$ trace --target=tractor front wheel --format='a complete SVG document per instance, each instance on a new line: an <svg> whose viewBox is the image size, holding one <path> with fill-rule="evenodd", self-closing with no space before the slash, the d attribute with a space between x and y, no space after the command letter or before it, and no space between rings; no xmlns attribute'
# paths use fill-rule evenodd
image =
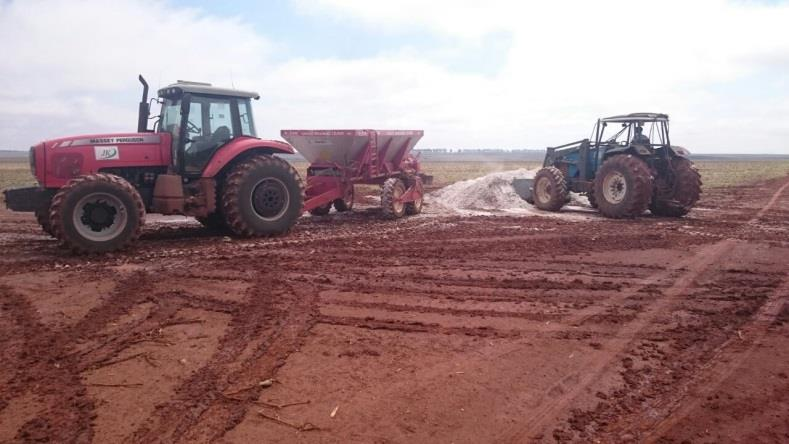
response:
<svg viewBox="0 0 789 444"><path fill-rule="evenodd" d="M605 161L597 172L594 183L594 196L600 212L605 216L611 218L632 218L641 215L647 208L651 200L653 189L653 179L648 166L643 160L632 155L615 155Z"/></svg>
<svg viewBox="0 0 789 444"><path fill-rule="evenodd" d="M226 182L222 189L221 203L226 225L236 235L245 237L279 235L289 231L301 215L304 197L304 188L303 183L296 170L286 161L270 155L255 155L236 164L227 177Z"/></svg>
<svg viewBox="0 0 789 444"><path fill-rule="evenodd" d="M129 245L139 237L145 214L143 202L138 192L129 182L118 176L102 173L74 178L56 193L52 200L49 216L53 235L60 241L62 245L76 253L103 253L121 249Z"/></svg>
<svg viewBox="0 0 789 444"><path fill-rule="evenodd" d="M567 201L569 195L566 180L563 173L557 168L553 167L546 167L539 170L535 176L533 186L532 198L536 207L543 210L552 211L558 211Z"/></svg>
<svg viewBox="0 0 789 444"><path fill-rule="evenodd" d="M674 173L674 179L672 184L666 177L657 177L655 191L649 208L652 214L659 216L676 217L681 217L687 214L700 198L702 182L698 171L689 159L678 157L671 160Z"/></svg>
<svg viewBox="0 0 789 444"><path fill-rule="evenodd" d="M34 213L37 221L43 231L47 234L51 236L53 235L49 214L50 210L51 203L52 202L48 201L38 209Z"/></svg>
<svg viewBox="0 0 789 444"><path fill-rule="evenodd" d="M403 181L397 178L389 178L383 183L382 191L381 204L384 216L391 219L396 219L405 216L406 204L403 202L399 200L407 190Z"/></svg>

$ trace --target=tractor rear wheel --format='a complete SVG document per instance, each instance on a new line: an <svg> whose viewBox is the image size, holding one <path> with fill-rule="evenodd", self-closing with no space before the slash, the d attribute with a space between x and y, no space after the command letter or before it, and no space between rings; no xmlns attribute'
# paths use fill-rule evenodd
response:
<svg viewBox="0 0 789 444"><path fill-rule="evenodd" d="M536 207L543 210L552 211L558 211L568 200L569 195L566 180L563 173L557 168L553 167L546 167L539 170L535 176L533 186L532 198Z"/></svg>
<svg viewBox="0 0 789 444"><path fill-rule="evenodd" d="M655 180L656 184L655 191L649 208L653 215L672 217L680 217L687 214L700 198L702 182L698 171L690 160L686 158L676 157L671 160L674 171L673 185L664 177L659 177Z"/></svg>
<svg viewBox="0 0 789 444"><path fill-rule="evenodd" d="M606 160L597 172L594 183L594 196L600 212L605 216L611 218L632 218L641 215L647 208L651 200L653 189L653 178L645 161L632 155L615 155Z"/></svg>
<svg viewBox="0 0 789 444"><path fill-rule="evenodd" d="M343 198L337 199L333 202L334 208L339 212L344 212L353 210L354 198L354 186L351 184L349 184L346 189Z"/></svg>
<svg viewBox="0 0 789 444"><path fill-rule="evenodd" d="M218 210L205 217L196 217L196 220L202 224L206 229L213 231L223 231L227 228L224 217L221 212Z"/></svg>
<svg viewBox="0 0 789 444"><path fill-rule="evenodd" d="M56 193L52 200L49 217L53 234L63 246L77 253L100 253L118 250L127 246L139 237L145 216L145 209L139 193L129 182L118 176L100 173L76 178L70 181Z"/></svg>
<svg viewBox="0 0 789 444"><path fill-rule="evenodd" d="M399 200L406 191L405 185L403 181L397 178L389 178L383 183L382 191L381 204L384 216L391 219L395 219L403 217L405 214L406 205Z"/></svg>
<svg viewBox="0 0 789 444"><path fill-rule="evenodd" d="M269 155L255 155L236 164L227 176L221 195L221 206L227 227L236 235L245 237L278 235L288 232L293 226L302 212L304 193L303 183L296 170L288 163L280 158Z"/></svg>

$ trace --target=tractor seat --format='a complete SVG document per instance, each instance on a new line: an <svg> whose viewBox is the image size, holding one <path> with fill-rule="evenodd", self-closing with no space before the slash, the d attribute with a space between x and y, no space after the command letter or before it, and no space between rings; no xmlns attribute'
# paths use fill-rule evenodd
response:
<svg viewBox="0 0 789 444"><path fill-rule="evenodd" d="M226 126L220 126L211 136L211 145L216 146L222 145L232 138L230 129Z"/></svg>

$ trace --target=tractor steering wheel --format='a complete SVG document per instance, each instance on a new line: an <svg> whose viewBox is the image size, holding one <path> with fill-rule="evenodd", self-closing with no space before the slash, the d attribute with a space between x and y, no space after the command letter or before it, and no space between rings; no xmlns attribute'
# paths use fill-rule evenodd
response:
<svg viewBox="0 0 789 444"><path fill-rule="evenodd" d="M201 128L197 127L195 124L188 120L187 121L187 131L190 133L201 133Z"/></svg>

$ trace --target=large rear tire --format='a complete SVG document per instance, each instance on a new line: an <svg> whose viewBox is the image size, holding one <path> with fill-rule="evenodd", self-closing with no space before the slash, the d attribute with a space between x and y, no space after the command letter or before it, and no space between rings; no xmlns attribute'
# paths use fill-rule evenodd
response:
<svg viewBox="0 0 789 444"><path fill-rule="evenodd" d="M600 212L605 216L611 218L634 218L644 213L650 203L653 191L653 178L649 168L645 161L632 155L621 154L613 156L605 161L597 172L594 183L594 196Z"/></svg>
<svg viewBox="0 0 789 444"><path fill-rule="evenodd" d="M145 216L145 208L139 193L129 182L118 176L100 173L76 178L71 180L53 196L49 215L53 236L59 240L63 246L76 253L101 253L119 250L128 246L139 237Z"/></svg>
<svg viewBox="0 0 789 444"><path fill-rule="evenodd" d="M536 207L543 210L550 211L559 211L565 204L568 200L569 195L566 180L563 173L557 168L553 167L546 167L539 170L535 176L533 186L532 198Z"/></svg>
<svg viewBox="0 0 789 444"><path fill-rule="evenodd" d="M396 219L404 216L406 207L405 203L399 201L402 195L406 193L406 188L404 182L397 178L389 178L384 183L382 188L381 201L382 210L384 216L390 219Z"/></svg>
<svg viewBox="0 0 789 444"><path fill-rule="evenodd" d="M245 237L277 235L287 233L293 226L301 215L304 198L304 188L303 183L296 170L284 160L270 155L255 155L237 163L228 175L221 196L221 203L226 225L236 235Z"/></svg>
<svg viewBox="0 0 789 444"><path fill-rule="evenodd" d="M654 194L649 208L653 215L672 217L681 217L687 214L699 199L702 191L702 183L700 174L691 161L685 158L677 157L671 160L674 171L674 179L672 184L664 177L659 177L655 180L656 184Z"/></svg>

